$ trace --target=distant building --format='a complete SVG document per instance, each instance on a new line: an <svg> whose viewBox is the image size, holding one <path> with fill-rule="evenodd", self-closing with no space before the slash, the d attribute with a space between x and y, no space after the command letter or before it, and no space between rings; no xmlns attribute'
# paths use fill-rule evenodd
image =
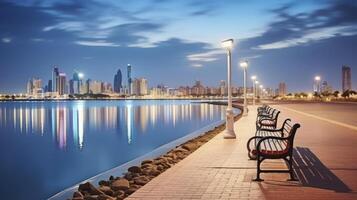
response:
<svg viewBox="0 0 357 200"><path fill-rule="evenodd" d="M201 96L206 94L206 92L205 88L201 83L200 81L196 81L194 86L191 89L191 95L197 96Z"/></svg>
<svg viewBox="0 0 357 200"><path fill-rule="evenodd" d="M147 95L148 93L148 83L146 79L144 78L135 78L133 82L132 83L132 94L139 96Z"/></svg>
<svg viewBox="0 0 357 200"><path fill-rule="evenodd" d="M102 83L103 82L99 81L88 79L86 82L86 93L89 94L98 94L102 93Z"/></svg>
<svg viewBox="0 0 357 200"><path fill-rule="evenodd" d="M331 86L329 85L328 85L327 81L323 81L321 87L321 93L332 93L332 89L333 90Z"/></svg>
<svg viewBox="0 0 357 200"><path fill-rule="evenodd" d="M132 74L132 67L129 63L127 66L127 75L128 87L128 91L129 95L132 94L133 94L132 85L132 79L131 74L132 76L131 72Z"/></svg>
<svg viewBox="0 0 357 200"><path fill-rule="evenodd" d="M59 71L58 67L55 66L52 73L52 92L58 92L58 87L59 75Z"/></svg>
<svg viewBox="0 0 357 200"><path fill-rule="evenodd" d="M27 84L27 94L30 95L35 95L35 96L43 93L42 82L42 80L38 78L33 78L29 80Z"/></svg>
<svg viewBox="0 0 357 200"><path fill-rule="evenodd" d="M222 80L220 82L219 88L219 92L221 96L227 96L228 92L228 88L226 84L226 81Z"/></svg>
<svg viewBox="0 0 357 200"><path fill-rule="evenodd" d="M104 93L111 93L113 92L113 88L111 83L106 82L102 82L101 85L101 92Z"/></svg>
<svg viewBox="0 0 357 200"><path fill-rule="evenodd" d="M280 84L279 82L279 90L278 88L279 92L279 96L283 96L282 97L286 96L287 92L287 90L285 82L281 82Z"/></svg>
<svg viewBox="0 0 357 200"><path fill-rule="evenodd" d="M73 75L73 76L69 83L69 93L72 94L80 94L81 92L82 80L81 80L78 72L75 72Z"/></svg>
<svg viewBox="0 0 357 200"><path fill-rule="evenodd" d="M114 92L119 93L121 92L122 88L122 74L120 69L118 69L118 70L114 77Z"/></svg>
<svg viewBox="0 0 357 200"><path fill-rule="evenodd" d="M352 89L351 82L351 68L347 66L342 66L342 92L345 92L346 90L350 90Z"/></svg>
<svg viewBox="0 0 357 200"><path fill-rule="evenodd" d="M56 82L57 87L57 91L59 95L63 95L67 94L67 89L66 74L64 73L59 73L59 76L57 78L57 84Z"/></svg>

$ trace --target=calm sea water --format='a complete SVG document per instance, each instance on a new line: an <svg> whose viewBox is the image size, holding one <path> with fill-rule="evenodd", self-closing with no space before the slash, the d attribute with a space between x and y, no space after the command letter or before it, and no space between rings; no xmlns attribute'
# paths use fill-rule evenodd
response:
<svg viewBox="0 0 357 200"><path fill-rule="evenodd" d="M198 129L223 119L225 115L225 108L220 106L205 104L192 103L184 100L169 100L165 101L145 100L134 100L132 101L74 101L52 102L0 102L0 191L1 199L45 199L62 190L74 184L145 154L169 142L184 136Z"/></svg>

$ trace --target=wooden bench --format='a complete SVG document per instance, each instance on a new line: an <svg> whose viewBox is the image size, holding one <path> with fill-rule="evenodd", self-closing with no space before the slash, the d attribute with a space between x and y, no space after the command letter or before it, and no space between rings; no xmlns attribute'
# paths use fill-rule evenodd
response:
<svg viewBox="0 0 357 200"><path fill-rule="evenodd" d="M268 112L269 113L258 113L256 121L256 130L263 129L276 129L278 119L280 112L279 110L272 108L270 108Z"/></svg>
<svg viewBox="0 0 357 200"><path fill-rule="evenodd" d="M261 129L257 130L256 135L248 140L247 145L249 159L257 159L257 176L255 181L263 181L260 177L260 173L290 173L290 180L295 180L293 173L292 159L293 153L293 144L295 135L297 130L301 125L297 123L291 126L291 119L286 119L280 129ZM288 170L262 170L260 164L267 159L283 159L287 165Z"/></svg>

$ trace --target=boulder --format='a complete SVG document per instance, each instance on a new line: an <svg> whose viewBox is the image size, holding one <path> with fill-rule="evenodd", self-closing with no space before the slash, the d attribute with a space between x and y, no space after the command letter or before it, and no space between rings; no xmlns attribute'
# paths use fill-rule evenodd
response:
<svg viewBox="0 0 357 200"><path fill-rule="evenodd" d="M73 194L73 198L79 197L82 198L85 196L79 191L75 191Z"/></svg>
<svg viewBox="0 0 357 200"><path fill-rule="evenodd" d="M198 148L196 143L192 142L188 143L187 143L182 146L182 148L188 150L188 151L192 151Z"/></svg>
<svg viewBox="0 0 357 200"><path fill-rule="evenodd" d="M134 178L134 180L135 184L140 185L144 185L150 181L150 179L145 176L141 176Z"/></svg>
<svg viewBox="0 0 357 200"><path fill-rule="evenodd" d="M96 198L99 200L116 200L116 198L103 194L101 195L100 195Z"/></svg>
<svg viewBox="0 0 357 200"><path fill-rule="evenodd" d="M120 179L113 181L112 185L111 186L111 187L114 191L121 190L127 190L129 187L129 181L125 179Z"/></svg>
<svg viewBox="0 0 357 200"><path fill-rule="evenodd" d="M98 184L102 186L109 186L110 184L110 182L109 181L101 180L101 182L100 180Z"/></svg>
<svg viewBox="0 0 357 200"><path fill-rule="evenodd" d="M120 200L125 198L125 192L122 190L118 190L117 192L116 190L113 196L116 197L117 200ZM130 190L130 188L127 190L126 191Z"/></svg>
<svg viewBox="0 0 357 200"><path fill-rule="evenodd" d="M98 195L87 195L89 196L85 196L84 199L85 200L97 200L98 199Z"/></svg>
<svg viewBox="0 0 357 200"><path fill-rule="evenodd" d="M161 172L159 170L155 169L154 169L150 171L149 174L150 175L154 176L158 176Z"/></svg>
<svg viewBox="0 0 357 200"><path fill-rule="evenodd" d="M81 192L86 192L91 195L96 195L105 194L99 190L90 183L88 182L87 182L83 184L80 184L78 190Z"/></svg>
<svg viewBox="0 0 357 200"><path fill-rule="evenodd" d="M101 190L104 194L112 196L113 194L113 193L112 189L108 186L100 186L99 188L100 192Z"/></svg>
<svg viewBox="0 0 357 200"><path fill-rule="evenodd" d="M142 161L141 165L148 164L152 164L153 162L153 160L145 160L143 161Z"/></svg>
<svg viewBox="0 0 357 200"><path fill-rule="evenodd" d="M128 168L128 171L134 173L141 173L141 171L142 171L140 167L136 166L132 166Z"/></svg>

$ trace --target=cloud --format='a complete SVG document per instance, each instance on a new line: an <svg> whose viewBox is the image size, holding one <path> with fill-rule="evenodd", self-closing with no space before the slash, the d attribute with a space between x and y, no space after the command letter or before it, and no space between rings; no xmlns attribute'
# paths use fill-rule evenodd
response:
<svg viewBox="0 0 357 200"><path fill-rule="evenodd" d="M187 56L187 58L190 62L191 61L210 62L215 61L218 59L218 55L224 54L224 51L220 50L212 50L202 53L191 54Z"/></svg>
<svg viewBox="0 0 357 200"><path fill-rule="evenodd" d="M1 41L4 43L8 43L12 42L12 38L6 37L4 37L4 39L3 37Z"/></svg>
<svg viewBox="0 0 357 200"><path fill-rule="evenodd" d="M192 66L198 68L203 67L203 65L198 63L194 63L193 65L192 63Z"/></svg>
<svg viewBox="0 0 357 200"><path fill-rule="evenodd" d="M96 40L94 41L76 41L75 43L79 45L85 46L100 47L118 47L121 45L110 42L108 42L104 40Z"/></svg>
<svg viewBox="0 0 357 200"><path fill-rule="evenodd" d="M357 3L350 1L339 1L337 2L333 2L322 8L309 12L293 14L289 13L293 5L284 6L280 8L273 10L277 16L277 20L269 24L268 29L259 36L250 38L243 40L241 46L245 49L262 50L286 48L302 45L307 45L322 40L339 36L348 36L357 34Z"/></svg>

